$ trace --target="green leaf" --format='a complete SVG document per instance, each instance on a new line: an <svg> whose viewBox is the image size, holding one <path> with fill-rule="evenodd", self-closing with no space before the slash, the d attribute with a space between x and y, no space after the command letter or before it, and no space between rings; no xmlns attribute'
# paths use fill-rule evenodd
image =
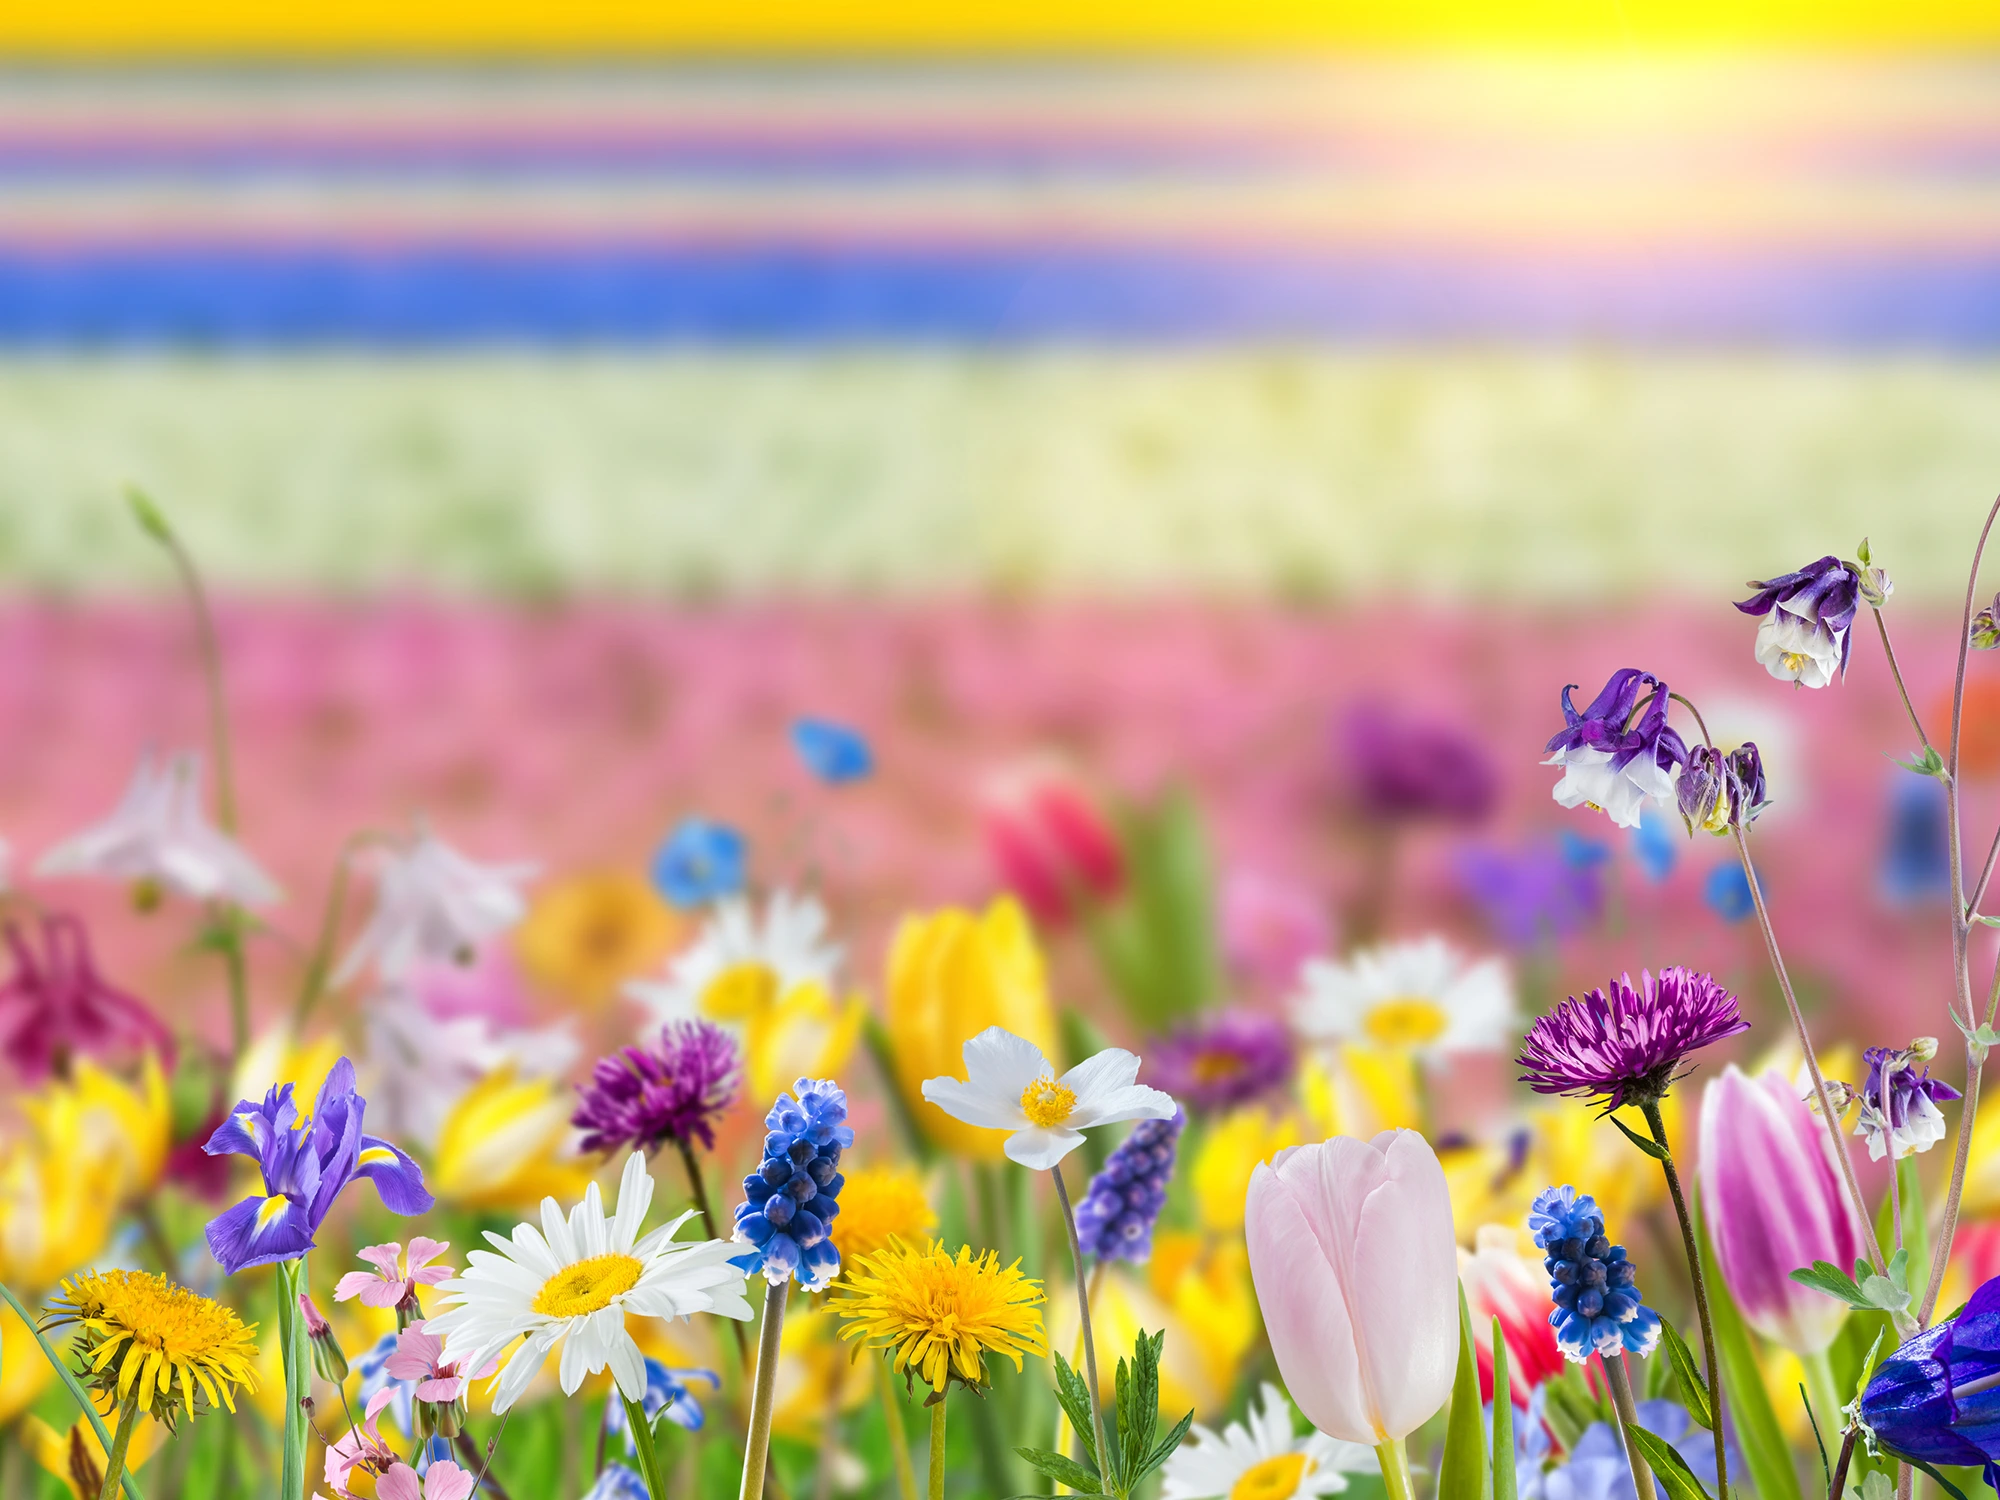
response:
<svg viewBox="0 0 2000 1500"><path fill-rule="evenodd" d="M1094 1469L1099 1466L1088 1394L1083 1381L1059 1351L1052 1356L1056 1374L1056 1397L1078 1438L1083 1451Z"/></svg>
<svg viewBox="0 0 2000 1500"><path fill-rule="evenodd" d="M1751 1337L1723 1279L1697 1202L1697 1233L1703 1279L1708 1295L1723 1396L1736 1442L1759 1500L1802 1500L1792 1456L1766 1390Z"/></svg>
<svg viewBox="0 0 2000 1500"><path fill-rule="evenodd" d="M1816 1448L1822 1467L1823 1482L1831 1492L1831 1470L1823 1436L1815 1413L1803 1382L1797 1385L1802 1404L1815 1439Z"/></svg>
<svg viewBox="0 0 2000 1500"><path fill-rule="evenodd" d="M1651 1139L1636 1132L1624 1123L1615 1112L1607 1112L1603 1117L1608 1119L1637 1147L1646 1154L1656 1160L1664 1161L1669 1159L1670 1154L1667 1149Z"/></svg>
<svg viewBox="0 0 2000 1500"><path fill-rule="evenodd" d="M1110 911L1087 912L1087 925L1101 965L1131 1016L1149 1031L1159 1030L1215 1001L1221 992L1221 969L1214 927L1214 882L1212 861L1197 802L1185 789L1176 788L1149 807L1136 810L1126 818L1123 841L1128 873L1126 896Z"/></svg>
<svg viewBox="0 0 2000 1500"><path fill-rule="evenodd" d="M1016 1446L1014 1452L1038 1472L1077 1492L1095 1492L1101 1487L1101 1480L1095 1468L1086 1466L1074 1459L1048 1451Z"/></svg>
<svg viewBox="0 0 2000 1500"><path fill-rule="evenodd" d="M152 499L137 487L128 485L125 491L127 502L141 528L156 540L165 543L171 543L172 533L163 513Z"/></svg>
<svg viewBox="0 0 2000 1500"><path fill-rule="evenodd" d="M1853 1278L1842 1272L1830 1262L1818 1259L1811 1267L1795 1269L1788 1274L1790 1279L1824 1293L1852 1308L1865 1310L1876 1307Z"/></svg>
<svg viewBox="0 0 2000 1500"><path fill-rule="evenodd" d="M1909 760L1896 760L1897 764L1915 773L1947 782L1951 779L1944 762L1934 747L1926 745L1921 754Z"/></svg>
<svg viewBox="0 0 2000 1500"><path fill-rule="evenodd" d="M1889 1500L1894 1493L1894 1484L1886 1472L1879 1470L1871 1470L1862 1476L1857 1491L1862 1500Z"/></svg>
<svg viewBox="0 0 2000 1500"><path fill-rule="evenodd" d="M1498 1316L1492 1318L1493 1360L1493 1409L1491 1464L1493 1500L1516 1500L1517 1494L1512 1415L1511 1380L1507 1349Z"/></svg>
<svg viewBox="0 0 2000 1500"><path fill-rule="evenodd" d="M1636 1424L1629 1424L1626 1430L1641 1456L1652 1469L1657 1480L1674 1500L1710 1500L1706 1489L1681 1456L1666 1440Z"/></svg>
<svg viewBox="0 0 2000 1500"><path fill-rule="evenodd" d="M1679 1384L1683 1404L1694 1421L1703 1428L1713 1430L1715 1418L1713 1401L1693 1355L1683 1338L1670 1322L1662 1318L1662 1339L1674 1374Z"/></svg>
<svg viewBox="0 0 2000 1500"><path fill-rule="evenodd" d="M1906 1265L1916 1271L1915 1285L1909 1269L1895 1279L1910 1292L1913 1299L1917 1291L1927 1283L1931 1262L1931 1252L1923 1189L1917 1159L1914 1154L1903 1158L1895 1164L1904 1231L1903 1240L1906 1250L1898 1250L1898 1256L1907 1256Z"/></svg>
<svg viewBox="0 0 2000 1500"><path fill-rule="evenodd" d="M1164 1464L1178 1448L1192 1424L1194 1417L1193 1411L1188 1411L1155 1447L1138 1468L1134 1483L1143 1478Z"/></svg>
<svg viewBox="0 0 2000 1500"><path fill-rule="evenodd" d="M1462 1285L1459 1291L1460 1348L1439 1475L1438 1500L1481 1500L1489 1482L1485 1449L1486 1445L1476 1359L1467 1304Z"/></svg>
<svg viewBox="0 0 2000 1500"><path fill-rule="evenodd" d="M1129 1398L1125 1376L1125 1362L1121 1359L1119 1368L1120 1424L1119 1451L1123 1464L1121 1488L1129 1492L1138 1481L1132 1467L1142 1463L1153 1447L1157 1430L1159 1393L1158 1378L1159 1355L1164 1343L1164 1330L1149 1337L1142 1328L1136 1338Z"/></svg>
<svg viewBox="0 0 2000 1500"><path fill-rule="evenodd" d="M1566 1363L1561 1375L1546 1383L1545 1418L1564 1449L1573 1449L1585 1431L1595 1422L1612 1420L1608 1410L1592 1393L1578 1366Z"/></svg>
<svg viewBox="0 0 2000 1500"><path fill-rule="evenodd" d="M107 1430L92 1401L76 1376L59 1356L29 1311L4 1284L0 1284L0 1298L23 1323L95 1432L104 1452L108 1454L114 1443L114 1435ZM129 1471L122 1476L122 1487L128 1500L145 1500L138 1485Z"/></svg>

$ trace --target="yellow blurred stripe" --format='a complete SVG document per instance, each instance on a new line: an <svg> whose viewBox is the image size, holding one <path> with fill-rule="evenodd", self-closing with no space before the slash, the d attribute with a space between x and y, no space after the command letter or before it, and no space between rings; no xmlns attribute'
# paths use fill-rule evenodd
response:
<svg viewBox="0 0 2000 1500"><path fill-rule="evenodd" d="M1092 0L1087 5L1055 0L781 0L731 5L605 0L445 0L422 6L402 0L354 0L295 7L239 0L70 0L69 4L0 4L0 52L15 55L385 54L802 51L1244 50L1360 46L1706 46L1813 45L1847 47L1967 46L2000 42L2000 7L1991 0L1921 0L1894 6L1858 0L1531 0L1505 5L1477 0L1265 0L1249 5L1223 0Z"/></svg>

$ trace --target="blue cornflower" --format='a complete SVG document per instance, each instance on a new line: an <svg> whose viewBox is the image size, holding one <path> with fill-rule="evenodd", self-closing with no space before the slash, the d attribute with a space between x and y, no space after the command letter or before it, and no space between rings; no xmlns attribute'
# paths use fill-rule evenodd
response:
<svg viewBox="0 0 2000 1500"><path fill-rule="evenodd" d="M873 769L873 757L868 741L856 730L830 720L802 718L792 723L791 734L793 745L809 769L822 780L835 785L867 777Z"/></svg>
<svg viewBox="0 0 2000 1500"><path fill-rule="evenodd" d="M1678 846L1671 834L1669 820L1654 808L1641 814L1641 822L1628 833L1633 854L1644 873L1654 882L1665 881L1671 874L1677 861Z"/></svg>
<svg viewBox="0 0 2000 1500"><path fill-rule="evenodd" d="M1144 1261L1150 1257L1153 1230L1165 1201L1186 1116L1178 1110L1171 1118L1142 1120L1110 1155L1102 1169L1092 1178L1085 1196L1076 1209L1076 1226L1082 1252L1106 1260Z"/></svg>
<svg viewBox="0 0 2000 1500"><path fill-rule="evenodd" d="M650 1500L649 1491L641 1475L624 1465L607 1464L599 1474L591 1489L586 1492L581 1500ZM622 1405L614 1401L613 1406Z"/></svg>
<svg viewBox="0 0 2000 1500"><path fill-rule="evenodd" d="M746 880L747 841L731 826L692 816L682 821L656 852L651 866L652 881L671 904L682 909L694 909L742 891Z"/></svg>
<svg viewBox="0 0 2000 1500"><path fill-rule="evenodd" d="M1947 793L1941 783L1928 777L1913 777L1898 770L1890 787L1889 826L1877 880L1884 898L1896 906L1922 905L1950 889L1950 864Z"/></svg>
<svg viewBox="0 0 2000 1500"><path fill-rule="evenodd" d="M1593 1199L1567 1185L1545 1189L1534 1201L1527 1223L1537 1245L1545 1251L1545 1267L1551 1278L1554 1308L1548 1321L1556 1331L1558 1346L1569 1361L1583 1363L1594 1353L1612 1354L1621 1349L1643 1356L1650 1354L1660 1340L1660 1316L1644 1305L1636 1285L1636 1271L1622 1246L1611 1244L1606 1237L1604 1221Z"/></svg>
<svg viewBox="0 0 2000 1500"><path fill-rule="evenodd" d="M832 1081L799 1078L794 1085L796 1097L781 1094L766 1117L767 1134L760 1168L744 1178L745 1201L736 1210L734 1239L754 1247L730 1262L748 1273L761 1271L773 1286L792 1276L808 1291L822 1290L840 1270L840 1257L830 1237L830 1221L838 1212L837 1196L845 1180L837 1171L841 1150L854 1142L854 1132L846 1124L847 1102L843 1091Z"/></svg>
<svg viewBox="0 0 2000 1500"><path fill-rule="evenodd" d="M720 1387L716 1372L700 1368L673 1368L649 1357L645 1361L646 1383L643 1406L649 1420L656 1419L664 1408L670 1421L688 1431L701 1431L705 1421L705 1410L689 1389L689 1380L705 1380L713 1390ZM606 1401L602 1426L607 1436L624 1435L627 1452L636 1456L636 1444L630 1432L626 1411L622 1401Z"/></svg>
<svg viewBox="0 0 2000 1500"><path fill-rule="evenodd" d="M392 1393L389 1409L394 1413L397 1424L405 1434L414 1432L414 1401L415 1381L395 1379L386 1373L386 1363L396 1352L399 1334L394 1330L385 1334L369 1349L352 1362L351 1369L360 1379L358 1405L365 1411L370 1399L380 1390L389 1389Z"/></svg>
<svg viewBox="0 0 2000 1500"><path fill-rule="evenodd" d="M1754 897L1747 878L1739 862L1732 860L1713 868L1703 882L1703 900L1724 921L1734 924L1748 919L1755 911Z"/></svg>

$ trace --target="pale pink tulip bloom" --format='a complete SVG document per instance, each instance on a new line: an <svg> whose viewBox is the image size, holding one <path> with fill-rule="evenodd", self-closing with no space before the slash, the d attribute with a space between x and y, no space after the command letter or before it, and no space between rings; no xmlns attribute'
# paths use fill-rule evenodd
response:
<svg viewBox="0 0 2000 1500"><path fill-rule="evenodd" d="M1395 1130L1366 1141L1346 1136L1287 1150L1253 1172L1247 1195L1246 1235L1253 1280L1275 1358L1294 1401L1316 1428L1333 1437L1374 1447L1404 1438L1443 1407L1454 1379L1459 1339L1456 1243L1445 1175L1430 1145L1415 1131Z"/></svg>
<svg viewBox="0 0 2000 1500"><path fill-rule="evenodd" d="M377 1272L347 1272L335 1286L335 1301L344 1301L358 1296L364 1305L379 1308L394 1308L406 1298L414 1299L416 1285L437 1285L456 1274L450 1265L434 1266L427 1264L449 1248L449 1242L438 1242L421 1235L412 1237L405 1270L401 1265L402 1245L394 1242L362 1248L357 1256L377 1266Z"/></svg>

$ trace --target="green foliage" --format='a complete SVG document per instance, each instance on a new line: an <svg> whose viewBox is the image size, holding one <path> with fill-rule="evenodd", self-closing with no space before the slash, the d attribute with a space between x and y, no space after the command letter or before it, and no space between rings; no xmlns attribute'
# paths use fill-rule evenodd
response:
<svg viewBox="0 0 2000 1500"><path fill-rule="evenodd" d="M1516 1500L1516 1466L1513 1442L1511 1379L1507 1350L1499 1320L1496 1316L1492 1321L1493 1361L1493 1410L1491 1468L1493 1500Z"/></svg>
<svg viewBox="0 0 2000 1500"><path fill-rule="evenodd" d="M1655 1160L1666 1161L1671 1157L1668 1149L1650 1138L1639 1134L1624 1123L1615 1112L1607 1111L1603 1116L1616 1126L1637 1148Z"/></svg>
<svg viewBox="0 0 2000 1500"><path fill-rule="evenodd" d="M1460 1347L1439 1474L1438 1500L1481 1500L1489 1485L1482 1407L1468 1307L1462 1285L1459 1290Z"/></svg>
<svg viewBox="0 0 2000 1500"><path fill-rule="evenodd" d="M1215 932L1213 862L1197 804L1185 789L1175 789L1153 806L1133 812L1126 821L1124 842L1128 889L1117 906L1094 921L1091 930L1100 962L1130 1014L1148 1030L1157 1030L1202 1008L1220 997L1221 976Z"/></svg>
<svg viewBox="0 0 2000 1500"><path fill-rule="evenodd" d="M1835 1298L1856 1311L1880 1310L1895 1313L1907 1308L1912 1298L1907 1282L1910 1257L1907 1249L1897 1249L1886 1269L1886 1274L1874 1271L1868 1261L1856 1260L1852 1277L1825 1260L1815 1261L1812 1267L1792 1270L1791 1279Z"/></svg>
<svg viewBox="0 0 2000 1500"><path fill-rule="evenodd" d="M1572 1449L1592 1423L1613 1421L1609 1408L1594 1395L1579 1366L1566 1363L1562 1373L1545 1384L1545 1419L1563 1449Z"/></svg>
<svg viewBox="0 0 2000 1500"><path fill-rule="evenodd" d="M1921 753L1909 760L1897 760L1897 764L1913 772L1945 782L1949 782L1950 776L1943 760L1934 747L1926 745Z"/></svg>
<svg viewBox="0 0 2000 1500"><path fill-rule="evenodd" d="M1164 1464L1184 1438L1194 1418L1191 1410L1163 1435L1159 1435L1159 1360L1165 1337L1164 1331L1149 1335L1140 1330L1131 1361L1121 1358L1115 1371L1115 1397L1106 1415L1105 1458L1098 1457L1086 1383L1058 1352L1052 1355L1056 1373L1056 1397L1084 1452L1082 1461L1046 1450L1018 1446L1014 1451L1039 1473L1085 1496L1129 1497L1145 1479Z"/></svg>
<svg viewBox="0 0 2000 1500"><path fill-rule="evenodd" d="M1750 1334L1720 1272L1702 1215L1697 1205L1697 1230L1703 1279L1707 1289L1723 1398L1735 1439L1749 1473L1750 1485L1761 1500L1801 1500L1801 1491L1792 1456L1766 1390Z"/></svg>
<svg viewBox="0 0 2000 1500"><path fill-rule="evenodd" d="M1694 1356L1682 1337L1669 1321L1662 1318L1662 1341L1678 1386L1681 1402L1693 1420L1703 1428L1713 1430L1715 1419L1713 1400Z"/></svg>
<svg viewBox="0 0 2000 1500"><path fill-rule="evenodd" d="M1676 1449L1664 1439L1640 1426L1633 1424L1626 1429L1633 1444L1671 1500L1709 1500L1707 1490Z"/></svg>

